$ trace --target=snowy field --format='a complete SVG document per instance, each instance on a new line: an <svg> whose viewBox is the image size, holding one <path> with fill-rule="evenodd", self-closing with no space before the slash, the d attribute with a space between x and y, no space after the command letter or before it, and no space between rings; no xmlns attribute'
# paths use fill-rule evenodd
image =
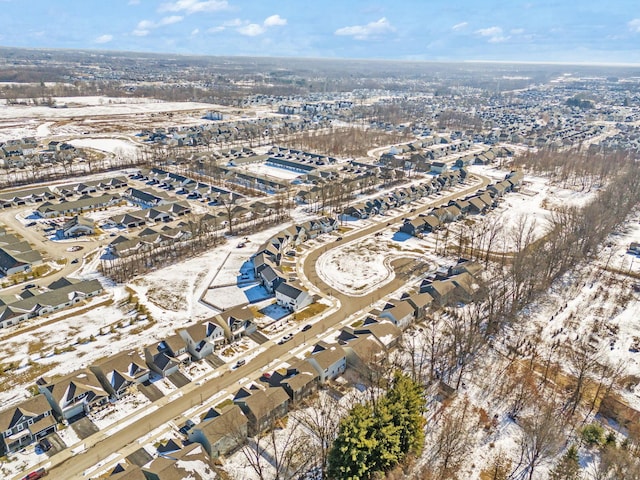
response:
<svg viewBox="0 0 640 480"><path fill-rule="evenodd" d="M35 118L46 118L50 119L107 116L112 115L162 113L166 112L198 110L210 110L216 107L210 104L191 102L167 102L150 99L112 99L111 104L108 97L61 97L55 99L58 105L67 104L67 108L54 108L43 106L5 105L0 105L0 119ZM123 102L114 104L113 100L118 100Z"/></svg>
<svg viewBox="0 0 640 480"><path fill-rule="evenodd" d="M366 295L394 278L393 270L389 265L391 261L402 256L417 256L423 254L426 250L426 242L402 233L394 233L388 230L383 236L362 238L346 244L321 255L317 264L317 271L324 281L340 292L351 295Z"/></svg>
<svg viewBox="0 0 640 480"><path fill-rule="evenodd" d="M100 150L106 152L129 156L133 156L140 147L129 141L116 138L81 138L72 140L68 142L76 147Z"/></svg>
<svg viewBox="0 0 640 480"><path fill-rule="evenodd" d="M243 165L240 170L246 170L250 172L268 177L272 177L283 180L289 180L297 178L303 175L302 173L292 171L287 169L261 164L254 163L254 164Z"/></svg>

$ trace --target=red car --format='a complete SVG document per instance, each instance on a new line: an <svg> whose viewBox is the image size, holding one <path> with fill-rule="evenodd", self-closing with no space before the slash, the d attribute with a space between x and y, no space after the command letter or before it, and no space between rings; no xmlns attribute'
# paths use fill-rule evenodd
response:
<svg viewBox="0 0 640 480"><path fill-rule="evenodd" d="M36 480L41 478L47 475L46 469L42 468L41 468L37 470L32 472L25 476L22 480Z"/></svg>

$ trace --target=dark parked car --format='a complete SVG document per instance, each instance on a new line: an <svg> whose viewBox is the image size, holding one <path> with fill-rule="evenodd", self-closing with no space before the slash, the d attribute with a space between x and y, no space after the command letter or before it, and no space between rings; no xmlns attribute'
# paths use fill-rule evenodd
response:
<svg viewBox="0 0 640 480"><path fill-rule="evenodd" d="M45 437L46 438L42 438L38 444L38 445L43 452L45 452L49 451L52 447L52 445L50 441Z"/></svg>
<svg viewBox="0 0 640 480"><path fill-rule="evenodd" d="M301 331L304 332L312 328L312 325L310 324L308 324L304 326Z"/></svg>
<svg viewBox="0 0 640 480"><path fill-rule="evenodd" d="M70 262L73 264L77 264L79 261L79 259L77 258L74 259Z"/></svg>
<svg viewBox="0 0 640 480"><path fill-rule="evenodd" d="M23 285L23 289L28 289L37 287L36 286L36 285L31 283L29 284L28 284L24 286Z"/></svg>

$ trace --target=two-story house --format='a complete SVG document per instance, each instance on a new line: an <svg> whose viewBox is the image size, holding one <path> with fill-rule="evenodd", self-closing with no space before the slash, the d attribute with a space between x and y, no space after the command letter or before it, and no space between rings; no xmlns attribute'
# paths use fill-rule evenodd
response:
<svg viewBox="0 0 640 480"><path fill-rule="evenodd" d="M18 451L24 447L57 430L57 423L52 413L52 408L44 395L38 395L24 401L19 404L0 412L0 455L7 453L12 453Z"/></svg>

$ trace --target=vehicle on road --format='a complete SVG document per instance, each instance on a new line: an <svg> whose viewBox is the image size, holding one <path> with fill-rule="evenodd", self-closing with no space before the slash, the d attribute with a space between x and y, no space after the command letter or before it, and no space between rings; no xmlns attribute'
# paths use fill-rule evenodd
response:
<svg viewBox="0 0 640 480"><path fill-rule="evenodd" d="M238 367L242 366L246 364L246 360L244 359L240 359L236 362L235 366Z"/></svg>
<svg viewBox="0 0 640 480"><path fill-rule="evenodd" d="M307 324L300 330L303 332L305 332L312 328L312 325L311 324Z"/></svg>
<svg viewBox="0 0 640 480"><path fill-rule="evenodd" d="M36 480L42 478L47 475L47 471L43 468L34 471L24 476L22 480Z"/></svg>
<svg viewBox="0 0 640 480"><path fill-rule="evenodd" d="M340 236L336 238L336 241L340 241L344 238L341 236Z"/></svg>
<svg viewBox="0 0 640 480"><path fill-rule="evenodd" d="M36 225L36 222L30 222L26 224L27 227L31 227Z"/></svg>
<svg viewBox="0 0 640 480"><path fill-rule="evenodd" d="M72 260L71 263L71 264L75 264L79 263L79 259L77 258L76 258Z"/></svg>
<svg viewBox="0 0 640 480"><path fill-rule="evenodd" d="M36 286L36 285L32 283L30 283L28 284L23 286L23 289L28 289L37 287Z"/></svg>
<svg viewBox="0 0 640 480"><path fill-rule="evenodd" d="M271 378L272 374L269 372L264 372L262 375L263 378L267 379L267 380Z"/></svg>
<svg viewBox="0 0 640 480"><path fill-rule="evenodd" d="M294 334L290 333L286 335L277 343L282 344L283 344L289 341L293 338L293 335Z"/></svg>
<svg viewBox="0 0 640 480"><path fill-rule="evenodd" d="M245 247L245 243L241 242L237 244L237 248L241 248Z"/></svg>

